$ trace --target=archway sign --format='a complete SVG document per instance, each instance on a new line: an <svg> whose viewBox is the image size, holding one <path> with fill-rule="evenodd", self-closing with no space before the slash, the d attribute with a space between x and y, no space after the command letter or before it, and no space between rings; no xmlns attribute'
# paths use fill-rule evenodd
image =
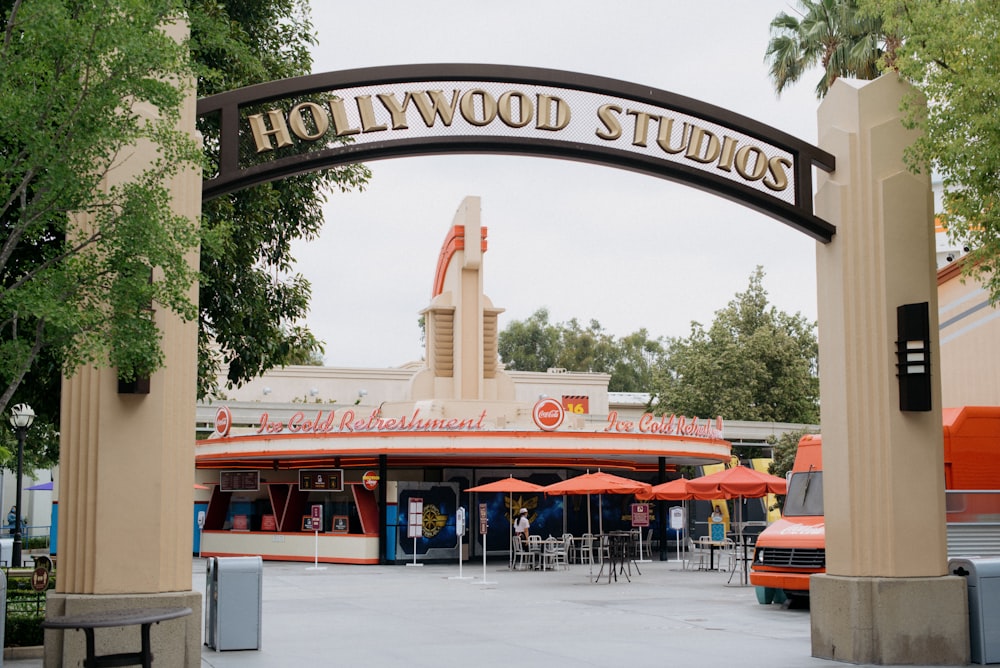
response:
<svg viewBox="0 0 1000 668"><path fill-rule="evenodd" d="M495 65L439 64L366 68L312 75L262 84L199 99L196 112L203 122L217 123L220 130L214 171L203 181L203 199L209 199L252 185L338 165L396 157L452 153L495 153L552 157L603 164L680 182L717 194L780 220L822 242L830 242L836 229L813 213L812 167L832 172L836 164L833 155L778 130L719 107L665 91L613 79L549 69Z"/></svg>

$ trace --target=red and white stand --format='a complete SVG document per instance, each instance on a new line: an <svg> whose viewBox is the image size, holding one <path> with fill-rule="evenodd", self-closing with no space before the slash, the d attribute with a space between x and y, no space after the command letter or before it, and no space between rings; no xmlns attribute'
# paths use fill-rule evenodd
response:
<svg viewBox="0 0 1000 668"><path fill-rule="evenodd" d="M314 504L311 508L311 524L314 530L314 565L305 570L325 570L326 566L319 566L318 559L318 539L319 531L322 526L322 505L318 504Z"/></svg>

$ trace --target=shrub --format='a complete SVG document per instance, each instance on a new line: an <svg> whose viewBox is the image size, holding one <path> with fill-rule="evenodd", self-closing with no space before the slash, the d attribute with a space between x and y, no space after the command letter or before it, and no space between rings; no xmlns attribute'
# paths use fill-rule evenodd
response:
<svg viewBox="0 0 1000 668"><path fill-rule="evenodd" d="M4 645L8 647L21 647L34 646L43 644L44 633L41 624L44 619L44 613L40 615L19 615L7 614L5 625Z"/></svg>
<svg viewBox="0 0 1000 668"><path fill-rule="evenodd" d="M26 550L45 549L49 547L49 536L31 536L23 538L23 549Z"/></svg>
<svg viewBox="0 0 1000 668"><path fill-rule="evenodd" d="M36 592L31 585L30 575L7 571L7 610L4 634L4 646L13 647L35 646L43 644L44 633L41 624L45 617L45 592ZM52 590L55 586L55 574L51 573L48 588Z"/></svg>

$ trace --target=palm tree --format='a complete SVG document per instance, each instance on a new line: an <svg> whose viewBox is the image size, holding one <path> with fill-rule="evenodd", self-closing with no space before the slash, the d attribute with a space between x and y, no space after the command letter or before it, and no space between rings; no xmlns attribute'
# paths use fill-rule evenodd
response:
<svg viewBox="0 0 1000 668"><path fill-rule="evenodd" d="M883 44L887 43L880 17L862 14L858 9L857 0L799 0L800 12L795 16L781 12L770 22L771 36L765 56L770 65L769 74L779 95L787 86L798 81L805 71L819 63L824 73L816 87L817 98L824 97L835 80L842 75L862 79L873 79L880 74L879 62L883 55Z"/></svg>

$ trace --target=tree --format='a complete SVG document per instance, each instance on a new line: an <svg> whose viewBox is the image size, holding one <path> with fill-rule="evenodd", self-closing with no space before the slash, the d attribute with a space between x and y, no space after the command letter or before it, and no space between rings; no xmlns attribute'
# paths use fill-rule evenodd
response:
<svg viewBox="0 0 1000 668"><path fill-rule="evenodd" d="M781 12L770 23L771 35L764 58L769 64L769 73L778 95L788 86L796 82L811 68L817 65L821 66L822 74L815 90L817 98L823 98L836 79L844 75L860 79L874 79L880 74L879 62L888 46L890 52L889 61L893 60L893 51L899 40L885 35L879 15L859 12L857 0L799 0L799 17Z"/></svg>
<svg viewBox="0 0 1000 668"><path fill-rule="evenodd" d="M643 328L635 332L619 339L617 343L617 355L610 368L611 378L608 391L619 392L648 392L653 385L656 369L664 362L665 348L662 338L650 339L647 329Z"/></svg>
<svg viewBox="0 0 1000 668"><path fill-rule="evenodd" d="M148 375L163 362L149 304L200 319L200 395L212 390L219 367L228 365L230 383L240 383L271 366L317 359L323 344L296 321L306 313L309 284L291 272L290 242L319 232L323 193L331 188L361 187L370 174L363 166L352 166L254 188L206 205L202 231L200 311L184 297L193 275L181 259L200 241L191 222L172 217L161 183L167 176L202 157L187 137L171 132L181 96L169 82L194 71L201 95L309 72L312 35L305 1L265 0L238 3L122 0L91 6L57 0L0 0L4 13L0 161L4 198L0 217L6 236L0 251L0 357L0 411L15 400L30 403L39 415L32 429L32 451L58 456L56 429L61 374L85 363L112 364L125 379ZM163 143L162 159L131 186L103 193L96 186L123 148L147 136ZM191 27L191 43L178 46L158 29L166 19L186 14ZM70 211L90 214L95 231L91 238L66 241L66 225ZM123 98L158 107L164 120L145 125L121 108ZM217 130L209 120L200 126L209 158L217 145ZM12 435L0 430L0 446L12 444ZM90 307L107 296L109 312ZM149 282L152 269L164 279Z"/></svg>
<svg viewBox="0 0 1000 668"><path fill-rule="evenodd" d="M872 0L865 6L882 14L886 23L898 34L905 35L897 60L900 75L912 82L918 92L905 102L907 124L922 131L908 158L911 168L919 172L935 171L941 177L944 191L943 208L938 214L952 239L971 248L962 270L986 286L993 304L1000 300L1000 128L1000 115L996 114L1000 98L996 78L1000 67L1000 5L992 0L968 0L961 2L941 2L937 0L908 0L904 5L896 0Z"/></svg>
<svg viewBox="0 0 1000 668"><path fill-rule="evenodd" d="M657 412L706 417L720 416L740 420L817 423L819 418L818 351L814 325L799 314L792 316L768 306L767 294L763 287L764 270L759 266L750 277L747 291L736 295L727 307L716 312L714 321L708 331L694 321L688 339L673 339L667 346L667 361L658 371L654 386L654 398Z"/></svg>
<svg viewBox="0 0 1000 668"><path fill-rule="evenodd" d="M597 320L591 319L588 327L582 327L577 319L573 318L569 322L559 325L560 335L560 346L555 366L573 371L590 372L610 372L617 354L614 337L606 332Z"/></svg>
<svg viewBox="0 0 1000 668"><path fill-rule="evenodd" d="M214 395L219 372L226 368L226 387L238 386L272 367L297 361L321 359L323 346L300 321L308 312L312 286L292 269L291 244L296 239L314 240L324 223L322 207L326 191L362 188L371 174L364 165L349 165L260 185L207 202L203 209L199 333L199 397ZM205 96L240 87L310 73L312 61L309 49L314 39L306 0L248 0L237 3L202 0L187 0L192 30L191 49L198 73L199 96ZM216 119L202 119L199 129L206 138L206 150L211 160L217 155L218 128Z"/></svg>
<svg viewBox="0 0 1000 668"><path fill-rule="evenodd" d="M544 371L555 366L559 354L561 334L559 328L549 323L549 314L547 309L539 308L526 321L512 321L498 336L498 352L507 369L519 371Z"/></svg>
<svg viewBox="0 0 1000 668"><path fill-rule="evenodd" d="M554 367L576 372L595 372L611 374L608 390L613 392L632 391L647 391L652 382L653 371L664 351L662 341L650 339L647 330L641 329L619 340L604 330L597 320L592 319L585 329L575 318L566 323L550 324L548 310L541 307L525 321L513 321L499 334L498 348L501 359L508 369L524 371L543 371Z"/></svg>
<svg viewBox="0 0 1000 668"><path fill-rule="evenodd" d="M770 474L784 478L789 471L793 468L799 440L805 435L812 432L808 430L799 430L792 432L786 432L776 438L770 437L769 441L773 447L773 457L768 469Z"/></svg>
<svg viewBox="0 0 1000 668"><path fill-rule="evenodd" d="M3 22L0 62L0 224L3 230L0 255L0 414L15 402L30 401L37 414L33 435L54 434L59 392L38 393L37 389L51 387L49 374L70 373L85 364L110 365L126 380L148 375L163 365L160 338L150 305L192 319L197 311L186 295L195 276L184 257L199 243L195 224L171 212L165 182L171 176L201 161L196 143L175 127L184 92L175 85L191 73L186 49L160 29L169 20L182 14L182 6L171 0L119 0L95 4L45 0L2 0ZM159 157L128 182L112 185L107 180L132 145L147 140L160 146ZM157 109L157 116L141 113L143 108Z"/></svg>

